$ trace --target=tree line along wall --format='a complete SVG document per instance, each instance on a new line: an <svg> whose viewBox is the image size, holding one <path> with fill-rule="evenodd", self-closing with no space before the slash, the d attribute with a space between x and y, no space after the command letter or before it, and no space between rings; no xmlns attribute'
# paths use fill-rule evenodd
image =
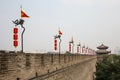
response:
<svg viewBox="0 0 120 80"><path fill-rule="evenodd" d="M42 54L26 53L0 53L0 80L16 80L18 79L23 80L27 80L36 76L36 75L40 75L54 71L58 69L59 69L72 65L79 63L90 58L93 58L97 56L88 55L72 54L59 54L61 55L57 54Z"/></svg>

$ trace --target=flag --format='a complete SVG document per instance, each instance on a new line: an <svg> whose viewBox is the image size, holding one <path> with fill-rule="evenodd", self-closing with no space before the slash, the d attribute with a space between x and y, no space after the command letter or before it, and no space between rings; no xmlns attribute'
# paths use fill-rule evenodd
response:
<svg viewBox="0 0 120 80"><path fill-rule="evenodd" d="M59 29L59 34L61 37L62 33Z"/></svg>
<svg viewBox="0 0 120 80"><path fill-rule="evenodd" d="M29 18L29 17L22 9L21 11L21 18L25 17L23 18Z"/></svg>

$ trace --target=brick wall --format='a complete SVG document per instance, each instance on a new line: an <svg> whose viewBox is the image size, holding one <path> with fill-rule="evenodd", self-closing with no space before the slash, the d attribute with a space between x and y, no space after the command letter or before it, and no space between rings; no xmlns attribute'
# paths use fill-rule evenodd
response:
<svg viewBox="0 0 120 80"><path fill-rule="evenodd" d="M0 53L0 80L17 80L17 78L21 80L27 80L33 78L33 77L48 73L49 73L58 69L59 69L69 66L82 62L88 59L96 57L96 56L83 55L73 54L60 54L62 55L54 54L40 54L24 53ZM95 63L96 62L92 63L94 62L88 62L90 63L86 63L86 67L88 64L88 66L93 63L94 65ZM86 70L87 72L87 67ZM54 80L53 77L52 79ZM50 80L49 78L48 80ZM82 80L81 78L80 80ZM93 65L92 66L93 68Z"/></svg>

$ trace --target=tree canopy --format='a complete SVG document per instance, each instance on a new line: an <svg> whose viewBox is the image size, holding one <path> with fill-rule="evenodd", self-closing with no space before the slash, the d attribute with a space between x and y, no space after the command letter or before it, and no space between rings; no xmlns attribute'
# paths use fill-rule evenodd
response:
<svg viewBox="0 0 120 80"><path fill-rule="evenodd" d="M102 57L102 60L98 60L96 64L96 71L95 76L96 74L96 79L94 80L120 80L120 56L118 55L106 55Z"/></svg>

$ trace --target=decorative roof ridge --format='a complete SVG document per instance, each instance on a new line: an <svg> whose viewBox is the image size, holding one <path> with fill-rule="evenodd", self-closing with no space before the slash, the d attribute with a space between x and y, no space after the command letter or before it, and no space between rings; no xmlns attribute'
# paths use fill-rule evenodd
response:
<svg viewBox="0 0 120 80"><path fill-rule="evenodd" d="M101 49L107 49L108 47L109 46L105 46L102 42L102 44L96 48Z"/></svg>

